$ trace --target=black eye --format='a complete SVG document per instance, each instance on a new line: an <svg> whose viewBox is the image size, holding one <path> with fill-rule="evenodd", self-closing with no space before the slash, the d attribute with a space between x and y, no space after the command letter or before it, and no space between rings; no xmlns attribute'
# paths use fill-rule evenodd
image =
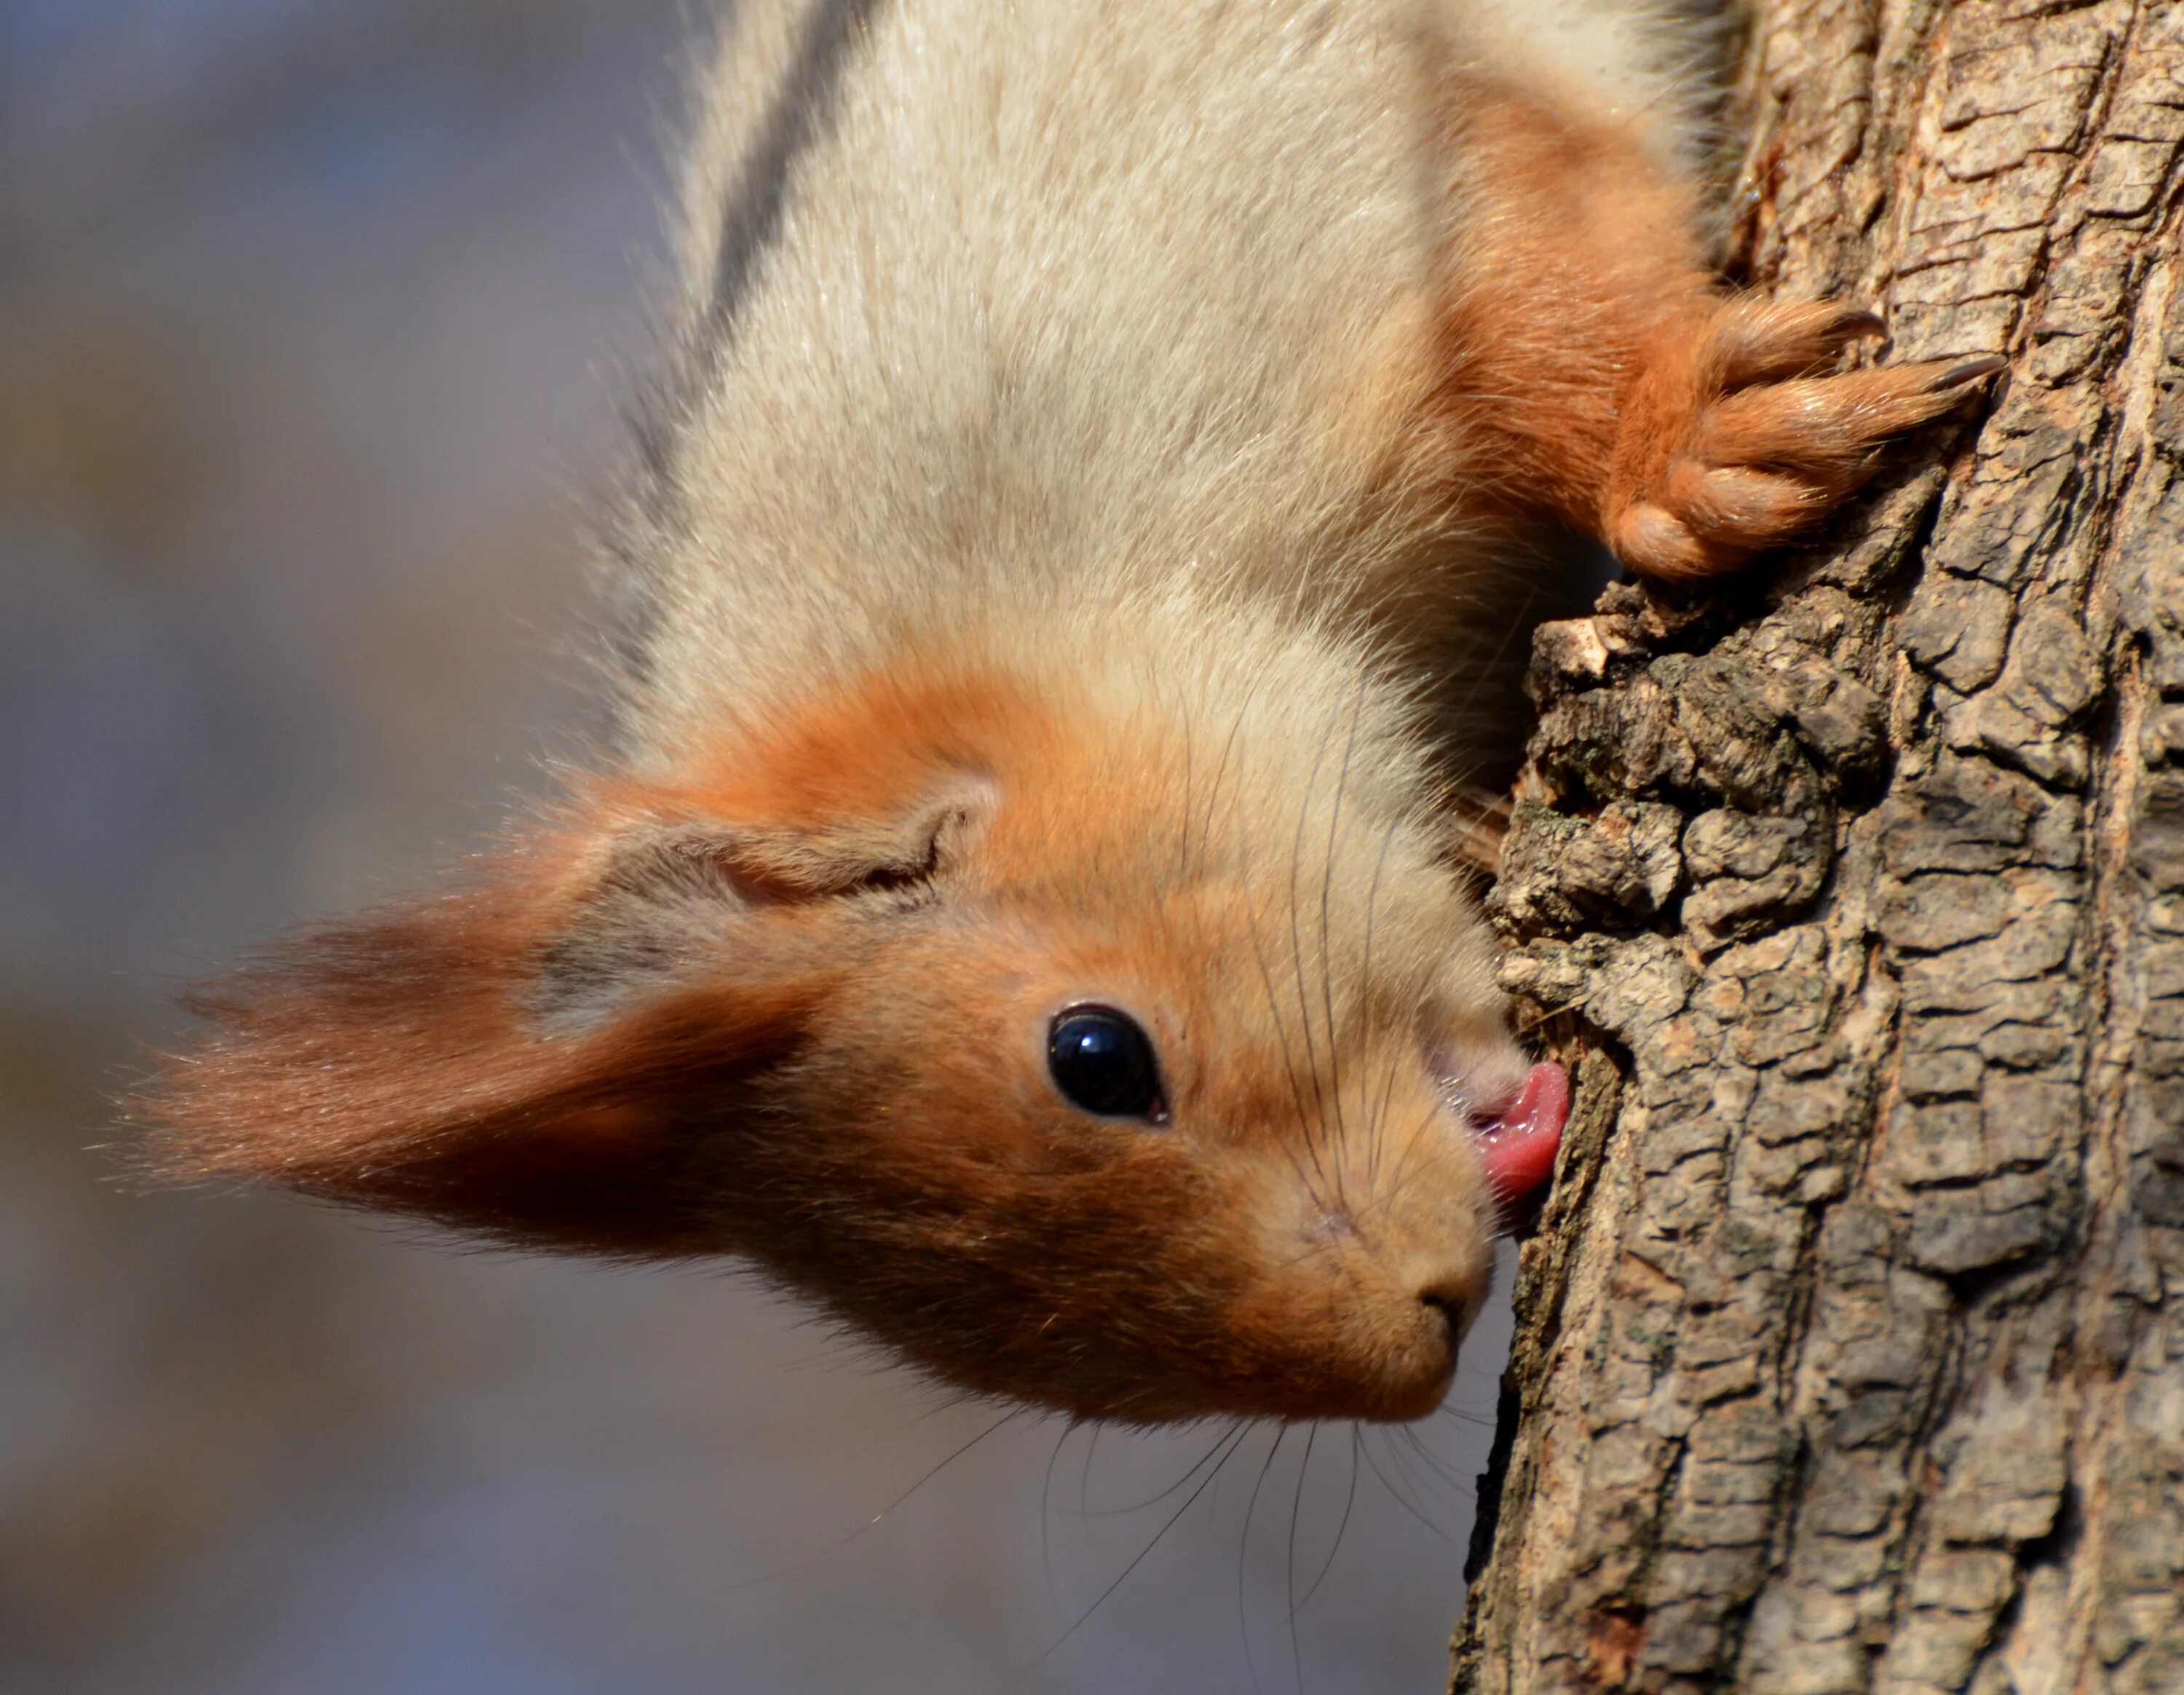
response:
<svg viewBox="0 0 2184 1695"><path fill-rule="evenodd" d="M1167 1115L1152 1044L1139 1026L1123 1012L1100 1006L1082 1006L1067 1009L1056 1017L1050 1033L1049 1056L1051 1075L1063 1096L1084 1111L1101 1116L1139 1118L1155 1123L1164 1122Z"/></svg>

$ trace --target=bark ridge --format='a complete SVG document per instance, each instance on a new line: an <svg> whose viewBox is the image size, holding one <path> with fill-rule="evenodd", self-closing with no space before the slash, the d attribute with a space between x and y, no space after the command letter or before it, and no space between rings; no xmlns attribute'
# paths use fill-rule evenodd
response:
<svg viewBox="0 0 2184 1695"><path fill-rule="evenodd" d="M1747 58L1744 262L1756 283L1785 296L1842 293L1885 310L1898 360L2004 353L2013 366L1991 404L1907 458L1835 534L1734 595L1681 605L1618 586L1591 617L1542 627L1530 680L1540 711L1495 900L1512 951L1505 976L1577 1064L1580 1090L1554 1199L1521 1261L1518 1336L1453 1679L1459 1692L1747 1690L1759 1695L2184 1691L2184 287L2178 278L2178 143L2184 139L2184 7L2135 0L2084 5L1822 0L1761 5Z"/></svg>

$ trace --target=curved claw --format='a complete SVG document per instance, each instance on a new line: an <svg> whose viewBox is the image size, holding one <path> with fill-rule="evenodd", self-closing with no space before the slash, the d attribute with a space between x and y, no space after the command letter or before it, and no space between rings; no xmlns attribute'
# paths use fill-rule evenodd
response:
<svg viewBox="0 0 2184 1695"><path fill-rule="evenodd" d="M1979 382L2006 368L2006 359L1992 354L1831 372L1827 367L1852 338L1885 332L1875 313L1828 302L1778 303L1745 298L1720 303L1680 343L1664 346L1624 400L1621 431L1602 505L1602 538L1632 569L1665 580L1693 581L1731 572L1756 553L1804 532L1873 474L1882 443L1937 418L1959 404Z"/></svg>

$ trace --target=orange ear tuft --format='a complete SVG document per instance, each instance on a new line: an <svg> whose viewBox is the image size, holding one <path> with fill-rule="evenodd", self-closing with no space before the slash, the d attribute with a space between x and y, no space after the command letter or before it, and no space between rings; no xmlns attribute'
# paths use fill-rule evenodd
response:
<svg viewBox="0 0 2184 1695"><path fill-rule="evenodd" d="M456 892L326 928L194 999L213 1029L199 1047L171 1058L138 1106L155 1126L143 1148L147 1168L169 1179L255 1179L538 1245L644 1257L728 1250L729 1191L757 1138L780 1135L794 1117L778 1075L877 934L876 921L957 868L995 802L992 782L926 748L888 767L883 786L824 777L844 708L831 699L741 763L742 785L598 779L574 800L560 829L536 828Z"/></svg>
<svg viewBox="0 0 2184 1695"><path fill-rule="evenodd" d="M154 1126L142 1149L146 1168L167 1180L258 1179L540 1246L644 1257L727 1250L722 1202L749 1128L780 1118L773 1079L854 962L880 890L894 892L945 867L968 804L951 789L895 821L844 820L817 831L755 830L693 819L679 800L641 815L621 795L610 820L502 856L468 889L327 928L192 1000L214 1029L200 1046L172 1057L136 1105Z"/></svg>
<svg viewBox="0 0 2184 1695"><path fill-rule="evenodd" d="M534 1008L557 925L554 868L516 855L477 889L354 922L309 938L192 1001L215 1029L201 1047L174 1058L141 1104L156 1123L144 1153L156 1175L181 1180L237 1178L270 1180L328 1198L382 1207L537 1245L649 1257L717 1249L702 1186L688 1175L699 1102L706 1120L733 1121L755 1080L793 1047L822 982L740 984L730 972L642 997L625 1015L566 1034L543 1027Z"/></svg>

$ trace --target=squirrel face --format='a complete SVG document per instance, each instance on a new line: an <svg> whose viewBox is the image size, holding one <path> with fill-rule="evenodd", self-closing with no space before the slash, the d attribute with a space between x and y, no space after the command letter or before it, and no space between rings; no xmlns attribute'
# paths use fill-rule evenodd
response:
<svg viewBox="0 0 2184 1695"><path fill-rule="evenodd" d="M1507 1116L1528 1076L1489 981L1485 945L1455 871L1439 857L1403 739L1373 705L1268 689L1254 695L1211 672L1167 709L1137 678L1105 689L1079 656L1070 683L1004 668L881 668L749 730L716 766L694 750L672 778L602 783L461 895L332 934L212 1006L226 1034L181 1068L163 1105L171 1164L195 1173L250 1173L529 1242L640 1257L739 1252L885 1347L956 1385L1089 1415L1149 1420L1217 1413L1410 1418L1437 1404L1488 1285L1498 1202L1485 1131ZM1559 1097L1518 1128L1552 1151Z"/></svg>

